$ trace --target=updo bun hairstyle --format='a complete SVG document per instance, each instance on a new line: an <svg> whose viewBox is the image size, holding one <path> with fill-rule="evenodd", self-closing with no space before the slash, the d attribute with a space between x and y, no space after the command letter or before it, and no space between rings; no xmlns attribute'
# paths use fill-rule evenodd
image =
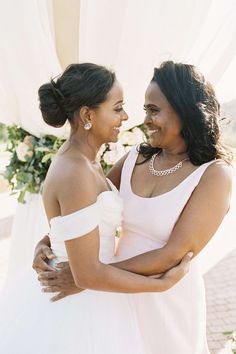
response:
<svg viewBox="0 0 236 354"><path fill-rule="evenodd" d="M97 108L100 104L106 100L108 94L116 80L115 73L102 66L91 63L84 63L80 64L70 64L61 75L53 79L48 83L43 84L38 91L40 105L39 105L44 121L49 125L55 127L62 127L68 119L70 123L73 123L75 117L82 107L86 106L90 108Z"/></svg>

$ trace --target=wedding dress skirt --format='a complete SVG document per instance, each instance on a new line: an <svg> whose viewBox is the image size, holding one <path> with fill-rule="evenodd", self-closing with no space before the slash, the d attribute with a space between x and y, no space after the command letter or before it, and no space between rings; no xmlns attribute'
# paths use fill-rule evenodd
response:
<svg viewBox="0 0 236 354"><path fill-rule="evenodd" d="M10 286L5 289L0 298L0 354L115 354L143 354L142 344L133 303L130 295L89 290L67 297L55 303L50 302L51 294L42 293L35 272L30 270L26 275ZM114 232L121 222L122 206L122 199L113 191L108 191L100 194L95 204L64 217L57 217L52 219L50 237L53 251L57 257L57 262L68 261L63 239L63 233L70 237L83 235L99 225L100 237L100 259L105 263L112 262L114 253L115 241Z"/></svg>

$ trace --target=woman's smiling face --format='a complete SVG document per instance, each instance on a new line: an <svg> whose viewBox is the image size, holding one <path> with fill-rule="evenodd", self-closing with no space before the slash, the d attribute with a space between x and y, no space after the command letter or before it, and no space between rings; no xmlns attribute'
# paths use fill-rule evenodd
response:
<svg viewBox="0 0 236 354"><path fill-rule="evenodd" d="M145 101L144 108L146 115L144 122L148 129L149 137L149 142L153 147L157 147L163 149L167 149L179 143L183 144L183 138L181 134L182 126L180 118L178 114L174 110L162 92L159 87L155 82L151 82L148 87L145 94Z"/></svg>
<svg viewBox="0 0 236 354"><path fill-rule="evenodd" d="M93 118L91 133L94 133L97 139L102 143L116 142L118 141L118 137L122 123L128 119L128 116L123 107L124 104L123 99L123 91L121 86L117 80L115 82L108 94L106 101L100 104L98 108L92 109L93 113Z"/></svg>

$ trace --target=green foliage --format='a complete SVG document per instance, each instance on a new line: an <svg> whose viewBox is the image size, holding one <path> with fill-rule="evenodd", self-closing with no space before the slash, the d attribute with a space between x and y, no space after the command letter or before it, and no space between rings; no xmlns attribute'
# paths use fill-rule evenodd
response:
<svg viewBox="0 0 236 354"><path fill-rule="evenodd" d="M236 354L236 331L230 331L222 333L227 337L228 341L228 343L226 343L230 345L230 348L232 354ZM228 347L229 349L229 346L227 346Z"/></svg>
<svg viewBox="0 0 236 354"><path fill-rule="evenodd" d="M0 144L3 143L5 143L7 139L7 129L5 125L1 123L0 124Z"/></svg>
<svg viewBox="0 0 236 354"><path fill-rule="evenodd" d="M4 176L8 181L13 192L19 194L18 201L24 204L25 200L25 192L36 193L41 192L44 179L51 162L58 149L62 145L63 140L51 135L43 136L39 138L31 135L26 131L17 126L7 127L8 142L6 150L11 153L11 157L10 162L5 171Z"/></svg>

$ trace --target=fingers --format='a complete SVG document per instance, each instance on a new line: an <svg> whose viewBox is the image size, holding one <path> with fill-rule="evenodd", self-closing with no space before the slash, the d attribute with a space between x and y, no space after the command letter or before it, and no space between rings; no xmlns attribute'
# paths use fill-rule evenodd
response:
<svg viewBox="0 0 236 354"><path fill-rule="evenodd" d="M43 288L42 287L42 292L47 293L61 292L62 289L60 287L56 286L47 286Z"/></svg>
<svg viewBox="0 0 236 354"><path fill-rule="evenodd" d="M51 249L52 248L47 247L44 252L46 257L50 260L53 259L57 258L56 257L53 253Z"/></svg>
<svg viewBox="0 0 236 354"><path fill-rule="evenodd" d="M60 293L50 299L50 301L54 302L60 300L68 295L64 292L60 292Z"/></svg>
<svg viewBox="0 0 236 354"><path fill-rule="evenodd" d="M193 255L194 255L192 251L189 252L185 255L183 259L189 260L190 261L192 259Z"/></svg>
<svg viewBox="0 0 236 354"><path fill-rule="evenodd" d="M58 283L57 279L50 279L48 280L40 281L40 285L43 286L49 287L54 286L59 286Z"/></svg>
<svg viewBox="0 0 236 354"><path fill-rule="evenodd" d="M41 268L39 268L33 265L33 267L32 265L33 269L38 273L36 274L40 274L42 272Z"/></svg>
<svg viewBox="0 0 236 354"><path fill-rule="evenodd" d="M55 271L55 269L49 265L41 258L36 258L35 260L34 258L33 264L32 266L34 270L36 270L37 273L44 271Z"/></svg>
<svg viewBox="0 0 236 354"><path fill-rule="evenodd" d="M34 262L32 266L33 268L38 274L42 272L51 271L55 271L55 269L47 264L48 263L42 262L37 262L37 264L35 263Z"/></svg>
<svg viewBox="0 0 236 354"><path fill-rule="evenodd" d="M188 252L183 258L181 262L179 263L183 266L189 266L191 260L193 256L193 252Z"/></svg>
<svg viewBox="0 0 236 354"><path fill-rule="evenodd" d="M187 272L188 272L190 264L190 262L193 256L193 252L188 252L183 258L180 264L183 269Z"/></svg>
<svg viewBox="0 0 236 354"><path fill-rule="evenodd" d="M41 281L47 280L50 279L55 279L57 275L57 273L54 269L53 271L49 271L41 272L38 277L38 280Z"/></svg>
<svg viewBox="0 0 236 354"><path fill-rule="evenodd" d="M61 269L69 267L68 266L68 262L61 262L56 264L56 268L60 268Z"/></svg>
<svg viewBox="0 0 236 354"><path fill-rule="evenodd" d="M46 272L42 272L38 275L38 279L41 285L42 286L51 287L55 286L59 286L60 282L60 281L57 276L58 274L58 272L54 271L48 271ZM61 288L60 289L61 291Z"/></svg>

